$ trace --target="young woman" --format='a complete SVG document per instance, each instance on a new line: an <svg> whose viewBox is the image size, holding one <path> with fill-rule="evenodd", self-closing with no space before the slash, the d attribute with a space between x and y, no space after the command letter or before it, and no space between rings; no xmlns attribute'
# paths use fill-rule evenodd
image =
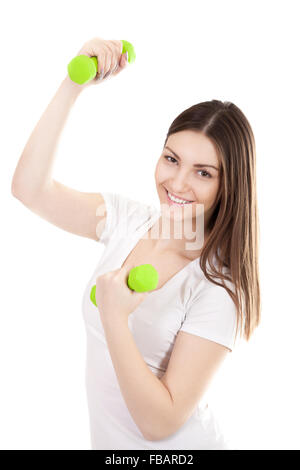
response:
<svg viewBox="0 0 300 470"><path fill-rule="evenodd" d="M12 183L12 193L28 208L50 222L65 230L104 243L105 250L85 290L82 305L87 337L86 385L93 449L229 449L228 444L208 403L206 393L211 380L229 352L233 350L238 335L248 341L260 321L260 294L258 264L258 221L256 191L255 140L249 123L239 108L232 103L214 100L197 104L182 112L171 124L155 169L155 182L161 208L150 206L112 192L84 193L69 188L53 179L52 174L55 147L71 107L82 90L122 71L126 65L121 42L95 38L86 43L78 53L98 57L98 71L96 79L84 85L76 85L67 75L31 135L18 163ZM159 273L159 285L148 293L136 293L127 287L127 277L131 267L151 263ZM90 291L96 283L96 306L91 302Z"/></svg>

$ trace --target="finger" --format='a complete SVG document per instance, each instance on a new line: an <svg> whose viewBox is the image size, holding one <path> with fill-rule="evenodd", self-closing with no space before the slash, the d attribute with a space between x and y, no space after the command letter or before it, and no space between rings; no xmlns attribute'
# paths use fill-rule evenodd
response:
<svg viewBox="0 0 300 470"><path fill-rule="evenodd" d="M112 63L115 64L111 66L111 73L112 75L116 75L124 66L126 61L124 61L124 54L122 54L123 46L123 45L122 41L114 40L116 41L111 41L110 44L112 44L113 54L113 59Z"/></svg>
<svg viewBox="0 0 300 470"><path fill-rule="evenodd" d="M98 74L97 78L101 80L105 75L107 73L108 69L107 65L108 59L107 57L109 53L105 45L101 51L101 52L98 50L95 55L96 55L98 60L98 64L97 68Z"/></svg>
<svg viewBox="0 0 300 470"><path fill-rule="evenodd" d="M97 71L96 80L102 80L104 75L104 64L103 55L101 59L98 58L98 64Z"/></svg>
<svg viewBox="0 0 300 470"><path fill-rule="evenodd" d="M106 45L104 47L105 51L101 53L101 59L99 56L98 64L98 73L95 80L104 80L108 78L112 75L117 75L126 65L127 61L128 53L120 54L122 50L123 44L119 41L111 41Z"/></svg>
<svg viewBox="0 0 300 470"><path fill-rule="evenodd" d="M123 53L120 59L117 67L114 73L112 74L116 75L120 72L126 67L127 63L126 57L127 53L124 54Z"/></svg>
<svg viewBox="0 0 300 470"><path fill-rule="evenodd" d="M102 69L100 69L100 73L97 74L96 79L98 80L102 80L104 75L104 70Z"/></svg>
<svg viewBox="0 0 300 470"><path fill-rule="evenodd" d="M115 67L116 63L116 58L115 60L116 54L116 49L114 45L110 42L108 42L106 46L107 50L106 65L105 73L104 77L110 75Z"/></svg>
<svg viewBox="0 0 300 470"><path fill-rule="evenodd" d="M112 68L111 74L114 75L115 74L119 67L118 63L116 64L115 65L113 69Z"/></svg>
<svg viewBox="0 0 300 470"><path fill-rule="evenodd" d="M122 54L123 44L121 40L114 40L110 41L116 46L117 54L118 52L118 57Z"/></svg>
<svg viewBox="0 0 300 470"><path fill-rule="evenodd" d="M101 79L105 78L105 76L108 70L108 64L107 66L108 58L108 53L104 52L103 54L102 63L100 65L100 71Z"/></svg>
<svg viewBox="0 0 300 470"><path fill-rule="evenodd" d="M97 46L96 40L93 44L91 41L90 49L91 47L91 51L89 55L92 57L96 57L97 59L97 71L95 79L96 80L102 79L103 73L101 75L101 72L105 63L105 53L104 55L102 51L101 52Z"/></svg>

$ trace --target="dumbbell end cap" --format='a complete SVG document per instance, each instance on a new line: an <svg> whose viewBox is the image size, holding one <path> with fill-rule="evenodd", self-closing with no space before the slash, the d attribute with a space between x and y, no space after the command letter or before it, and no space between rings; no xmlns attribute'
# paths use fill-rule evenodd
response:
<svg viewBox="0 0 300 470"><path fill-rule="evenodd" d="M90 295L90 299L97 308L96 297L95 299L96 289L96 285L94 285L91 290Z"/></svg>
<svg viewBox="0 0 300 470"><path fill-rule="evenodd" d="M158 273L156 269L150 264L143 264L145 265L140 265L131 269L129 274L127 283L129 288L137 292L145 292L150 291L156 288L158 283Z"/></svg>
<svg viewBox="0 0 300 470"><path fill-rule="evenodd" d="M67 67L69 76L71 80L78 84L83 84L95 78L97 71L97 66L93 57L92 58L86 55L82 54L75 57L70 61Z"/></svg>

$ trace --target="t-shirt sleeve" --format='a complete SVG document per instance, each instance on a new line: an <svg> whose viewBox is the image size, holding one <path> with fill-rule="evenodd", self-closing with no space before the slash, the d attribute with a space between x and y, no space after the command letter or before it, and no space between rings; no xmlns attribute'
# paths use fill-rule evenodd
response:
<svg viewBox="0 0 300 470"><path fill-rule="evenodd" d="M221 344L227 347L232 352L234 346L235 334L237 325L236 310L235 304L226 290L222 287L212 283L203 290L191 304L188 308L182 325L180 330L202 337Z"/></svg>
<svg viewBox="0 0 300 470"><path fill-rule="evenodd" d="M118 193L108 192L102 192L101 194L105 202L106 218L98 223L96 232L98 236L98 241L102 243L106 246L112 238L121 238L126 236L137 228L138 221L143 221L146 213L147 205ZM104 207L99 207L98 215L103 214Z"/></svg>

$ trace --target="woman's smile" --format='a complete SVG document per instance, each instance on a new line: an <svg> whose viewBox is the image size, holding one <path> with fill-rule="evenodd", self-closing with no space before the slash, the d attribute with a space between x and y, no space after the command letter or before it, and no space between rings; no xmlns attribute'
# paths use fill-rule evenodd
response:
<svg viewBox="0 0 300 470"><path fill-rule="evenodd" d="M171 193L164 187L164 188L166 192L168 204L171 205L184 206L182 205L190 204L195 201L179 202L180 201L186 200L183 198L176 197Z"/></svg>

